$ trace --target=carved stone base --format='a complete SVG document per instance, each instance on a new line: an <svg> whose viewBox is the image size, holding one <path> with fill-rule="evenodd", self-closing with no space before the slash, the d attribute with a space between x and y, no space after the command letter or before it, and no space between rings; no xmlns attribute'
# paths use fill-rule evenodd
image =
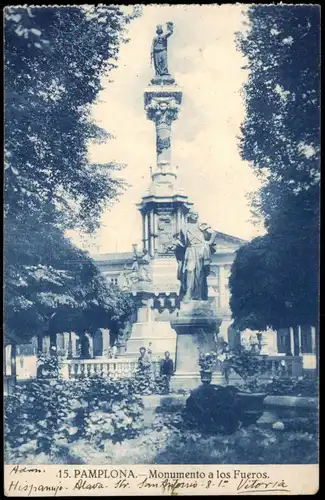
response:
<svg viewBox="0 0 325 500"><path fill-rule="evenodd" d="M171 390L176 391L181 389L186 390L192 390L196 388L201 385L201 378L199 374L195 373L190 373L184 374L176 372L174 376L171 378L170 385ZM225 380L221 373L217 372L212 374L212 379L211 384L220 385L225 385Z"/></svg>
<svg viewBox="0 0 325 500"><path fill-rule="evenodd" d="M140 354L139 350L143 345L147 350L150 344L150 349L152 352L152 360L163 359L166 351L170 351L171 359L175 360L176 342L176 333L172 328L169 322L151 321L153 322L137 322L133 324L131 335L127 342L127 350L125 354L127 357L138 358Z"/></svg>
<svg viewBox="0 0 325 500"><path fill-rule="evenodd" d="M183 381L184 385L184 389L196 387L200 382L199 355L207 352L216 351L215 336L218 332L222 319L221 315L218 314L209 301L191 301L182 303L177 317L170 322L177 334L176 353L176 370L175 375L172 380L172 387L179 389ZM221 374L215 374L214 378L222 379Z"/></svg>
<svg viewBox="0 0 325 500"><path fill-rule="evenodd" d="M155 85L170 85L175 84L175 79L170 76L172 75L163 75L161 76L157 76L153 78L152 77L151 83Z"/></svg>

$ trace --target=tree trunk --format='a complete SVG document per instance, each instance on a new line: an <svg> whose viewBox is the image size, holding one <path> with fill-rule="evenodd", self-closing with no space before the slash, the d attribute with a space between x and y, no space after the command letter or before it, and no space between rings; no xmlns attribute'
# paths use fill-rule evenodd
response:
<svg viewBox="0 0 325 500"><path fill-rule="evenodd" d="M39 334L37 336L37 353L39 354L43 353L43 335Z"/></svg>

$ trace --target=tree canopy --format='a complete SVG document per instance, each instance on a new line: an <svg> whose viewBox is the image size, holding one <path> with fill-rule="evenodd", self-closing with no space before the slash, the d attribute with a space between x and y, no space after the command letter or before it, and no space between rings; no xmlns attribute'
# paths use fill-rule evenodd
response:
<svg viewBox="0 0 325 500"><path fill-rule="evenodd" d="M41 209L47 203L54 203L56 222L60 215L65 227L81 227L87 230L92 230L97 227L101 211L120 191L122 181L113 175L120 166L113 163L98 165L89 163L87 148L89 141L106 139L108 135L91 121L90 106L94 102L101 87L101 76L116 67L120 45L125 39L126 18L117 6L102 7L89 6L89 8L73 7L7 8L5 18L5 138L6 167L5 172L5 199L6 213L22 218L25 210Z"/></svg>
<svg viewBox="0 0 325 500"><path fill-rule="evenodd" d="M92 233L99 225L101 212L113 203L123 190L124 181L116 175L122 166L116 163L98 164L90 163L87 152L90 141L110 140L110 135L96 125L91 118L91 107L101 89L101 78L117 66L120 45L126 42L127 23L133 18L117 6L91 6L69 7L6 7L5 12L5 183L4 191L5 207L5 296L6 328L19 334L32 334L45 328L54 317L68 320L67 309L74 320L75 327L84 322L85 329L91 323L90 318L114 321L118 317L123 318L131 306L118 292L103 281L89 256L74 246L64 235L67 229L77 229Z"/></svg>
<svg viewBox="0 0 325 500"><path fill-rule="evenodd" d="M64 331L95 331L98 327L120 323L121 328L132 311L131 303L126 295L113 286L109 286L87 253L77 248L53 225L44 223L40 226L36 217L27 215L29 232L25 232L25 223L22 228L18 221L8 234L5 250L5 270L6 292L5 324L8 331L24 332L25 338L44 332L49 334Z"/></svg>
<svg viewBox="0 0 325 500"><path fill-rule="evenodd" d="M238 47L247 58L248 80L243 89L246 111L240 142L241 157L248 162L263 182L261 187L252 197L252 213L263 218L267 234L254 240L240 249L235 260L230 281L232 313L236 324L242 327L259 328L286 326L301 324L316 324L318 311L319 235L319 190L320 114L319 105L320 83L320 11L319 6L255 5L248 9L248 30L237 37Z"/></svg>

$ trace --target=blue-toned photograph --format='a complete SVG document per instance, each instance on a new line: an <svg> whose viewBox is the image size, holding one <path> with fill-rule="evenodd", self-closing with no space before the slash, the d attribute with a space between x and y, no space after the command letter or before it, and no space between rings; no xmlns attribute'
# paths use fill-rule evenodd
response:
<svg viewBox="0 0 325 500"><path fill-rule="evenodd" d="M4 10L4 161L4 458L6 465L127 465L318 464L319 279L320 169L320 5L249 5L105 5L7 6Z"/></svg>

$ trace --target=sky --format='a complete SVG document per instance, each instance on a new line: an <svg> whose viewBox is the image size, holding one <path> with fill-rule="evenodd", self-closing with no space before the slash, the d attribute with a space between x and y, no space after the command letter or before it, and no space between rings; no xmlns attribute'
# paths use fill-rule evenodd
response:
<svg viewBox="0 0 325 500"><path fill-rule="evenodd" d="M243 68L245 60L235 47L235 33L244 29L244 5L155 5L143 6L143 15L130 23L128 34L130 42L121 46L118 68L110 72L102 81L103 87L92 110L94 121L115 137L102 144L91 145L89 149L89 160L98 163L113 161L127 165L120 174L130 186L110 210L103 214L100 228L94 236L85 240L74 233L73 240L92 254L132 251L132 244L141 242L141 217L136 207L150 183L150 168L156 161L154 123L146 119L143 100L143 94L155 72L150 65L150 48L157 24L174 23L174 34L169 38L168 53L168 64L170 72L183 92L183 101L179 118L172 126L172 161L178 168L179 183L200 215L200 220L208 222L213 229L248 240L262 233L264 229L253 226L247 194L258 188L259 183L248 163L241 160L238 147L240 126L244 119L244 106L240 90L247 77L247 73Z"/></svg>

